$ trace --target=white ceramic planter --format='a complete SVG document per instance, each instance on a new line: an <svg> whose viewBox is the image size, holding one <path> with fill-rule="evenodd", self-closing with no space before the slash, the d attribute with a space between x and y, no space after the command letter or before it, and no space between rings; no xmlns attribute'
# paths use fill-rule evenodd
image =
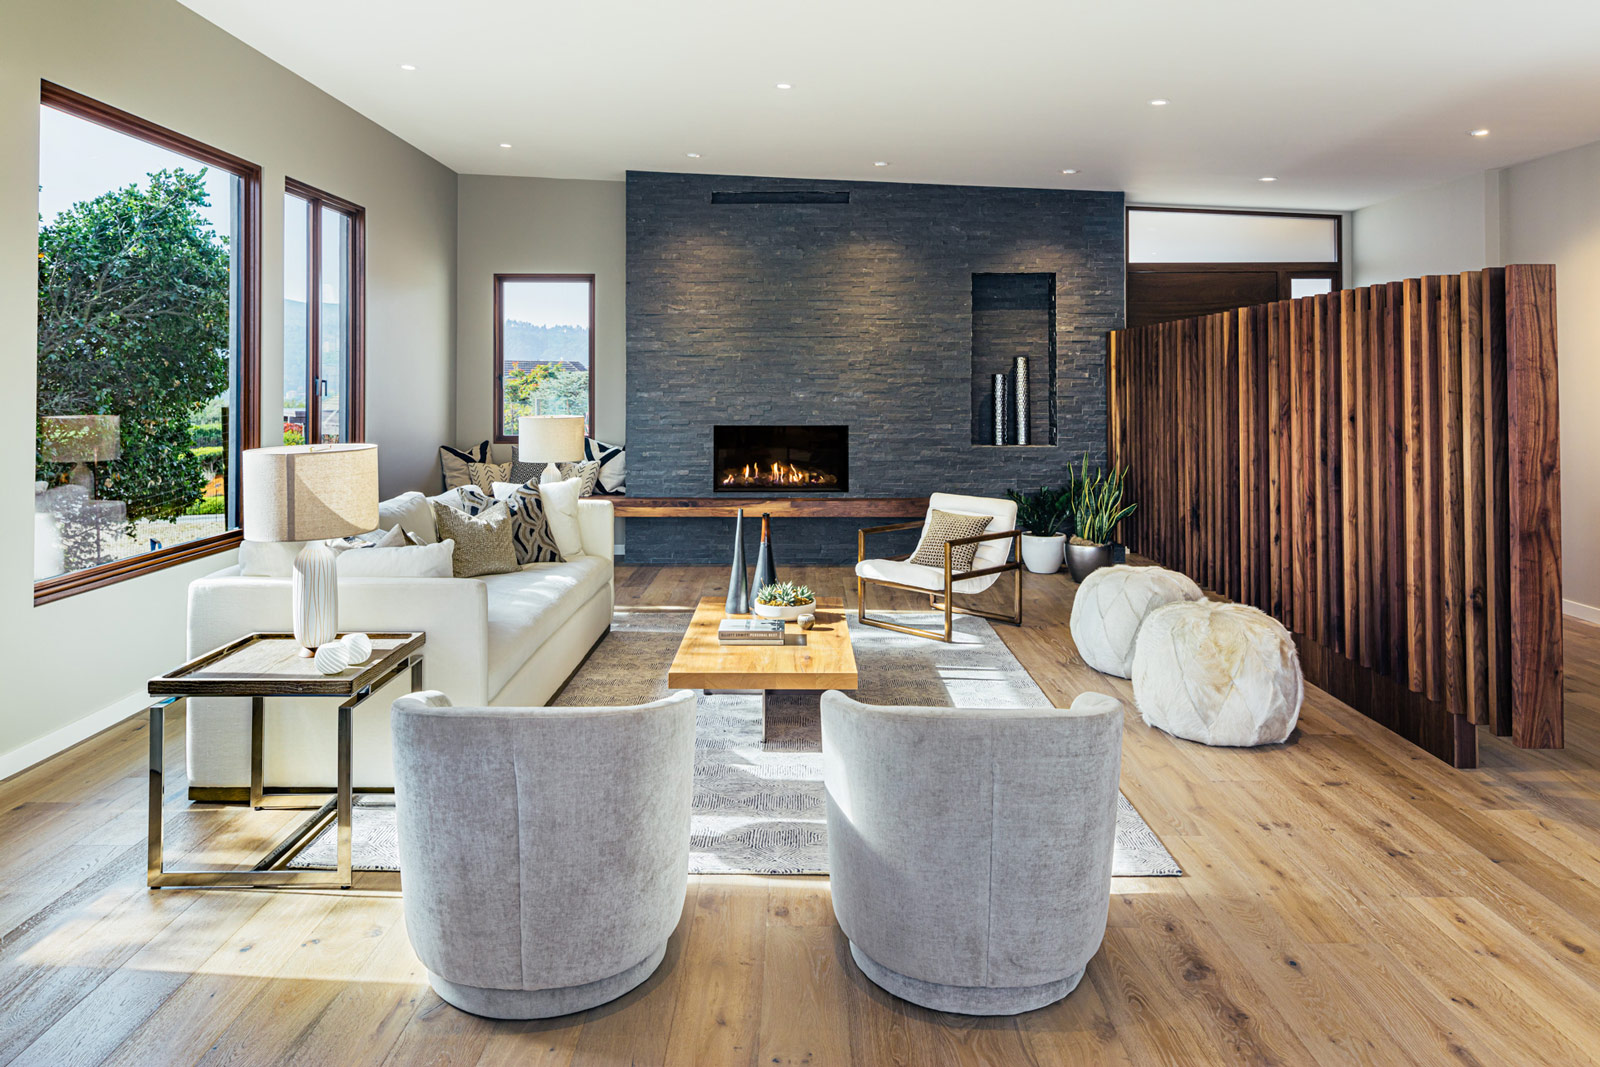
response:
<svg viewBox="0 0 1600 1067"><path fill-rule="evenodd" d="M753 614L758 617L770 619L778 619L788 622L796 621L801 614L815 613L815 602L790 606L769 606L752 602L751 607Z"/></svg>
<svg viewBox="0 0 1600 1067"><path fill-rule="evenodd" d="M1066 535L1038 536L1024 533L1021 539L1021 551L1023 563L1030 572L1043 574L1056 573L1062 567L1065 557Z"/></svg>

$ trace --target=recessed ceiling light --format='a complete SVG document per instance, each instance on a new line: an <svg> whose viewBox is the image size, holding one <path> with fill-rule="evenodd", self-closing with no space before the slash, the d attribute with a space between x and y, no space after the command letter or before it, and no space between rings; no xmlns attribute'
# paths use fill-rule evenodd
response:
<svg viewBox="0 0 1600 1067"><path fill-rule="evenodd" d="M503 149L509 149L513 146L509 143L500 143L499 147Z"/></svg>
<svg viewBox="0 0 1600 1067"><path fill-rule="evenodd" d="M1257 181L1264 182L1274 182L1279 179L1275 176L1269 176L1261 176Z"/></svg>
<svg viewBox="0 0 1600 1067"><path fill-rule="evenodd" d="M788 83L777 83L776 88L780 90L788 90L793 88L792 84Z"/></svg>
<svg viewBox="0 0 1600 1067"><path fill-rule="evenodd" d="M890 166L889 162L885 161L875 161L873 165L880 168Z"/></svg>
<svg viewBox="0 0 1600 1067"><path fill-rule="evenodd" d="M686 155L688 158L695 159L701 158L701 154L697 152L687 152Z"/></svg>
<svg viewBox="0 0 1600 1067"><path fill-rule="evenodd" d="M1468 131L1469 136L1477 138L1487 137L1490 132L1488 128L1479 128Z"/></svg>
<svg viewBox="0 0 1600 1067"><path fill-rule="evenodd" d="M403 71L411 72L417 69L415 65L407 63L400 65L400 69Z"/></svg>
<svg viewBox="0 0 1600 1067"><path fill-rule="evenodd" d="M1159 107L1168 106L1169 101L1165 99L1157 98L1149 101L1151 106Z"/></svg>
<svg viewBox="0 0 1600 1067"><path fill-rule="evenodd" d="M1061 173L1064 175L1073 175L1078 173L1077 169L1073 168L1062 169Z"/></svg>

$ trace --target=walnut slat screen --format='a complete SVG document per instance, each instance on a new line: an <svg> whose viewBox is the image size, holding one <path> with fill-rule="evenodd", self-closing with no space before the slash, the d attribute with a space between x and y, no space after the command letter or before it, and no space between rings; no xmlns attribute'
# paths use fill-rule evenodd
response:
<svg viewBox="0 0 1600 1067"><path fill-rule="evenodd" d="M1308 680L1457 767L1476 765L1476 724L1487 724L1526 748L1562 745L1562 632L1554 268L1526 265L1407 280L1110 333L1108 352L1108 447L1112 463L1130 468L1129 492L1141 507L1122 527L1128 547L1281 620L1296 635Z"/></svg>

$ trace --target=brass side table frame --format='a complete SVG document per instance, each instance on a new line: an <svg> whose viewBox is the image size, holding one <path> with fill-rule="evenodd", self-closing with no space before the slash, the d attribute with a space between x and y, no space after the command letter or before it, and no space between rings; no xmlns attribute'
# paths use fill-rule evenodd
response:
<svg viewBox="0 0 1600 1067"><path fill-rule="evenodd" d="M351 772L353 710L379 689L409 669L413 691L422 688L423 632L370 633L375 651L367 663L332 676L318 675L308 659L300 658L291 634L258 633L239 638L149 682L149 695L159 698L150 708L147 881L148 887L227 888L249 887L350 888L352 884L352 815L354 795ZM312 815L283 839L249 870L182 870L165 866L163 834L165 723L169 708L194 697L250 697L252 704L250 744L250 803L253 809L315 810ZM337 785L331 790L265 786L263 779L264 711L267 697L311 697L337 698ZM337 824L337 870L290 870L279 868L332 820Z"/></svg>

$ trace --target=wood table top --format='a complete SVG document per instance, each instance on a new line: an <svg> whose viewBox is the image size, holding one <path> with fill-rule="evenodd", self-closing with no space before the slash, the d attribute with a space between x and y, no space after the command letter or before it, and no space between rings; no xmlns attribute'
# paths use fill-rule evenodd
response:
<svg viewBox="0 0 1600 1067"><path fill-rule="evenodd" d="M724 597L701 598L670 668L668 684L673 689L854 690L859 682L842 598L818 597L815 626L809 631L801 631L797 623L786 623L784 645L722 645L717 638L719 623L726 617Z"/></svg>
<svg viewBox="0 0 1600 1067"><path fill-rule="evenodd" d="M290 633L253 633L232 641L148 682L148 692L154 696L292 696L351 696L380 677L424 645L423 632L369 633L373 650L367 661L330 676L319 673L311 658L299 655L300 646Z"/></svg>

